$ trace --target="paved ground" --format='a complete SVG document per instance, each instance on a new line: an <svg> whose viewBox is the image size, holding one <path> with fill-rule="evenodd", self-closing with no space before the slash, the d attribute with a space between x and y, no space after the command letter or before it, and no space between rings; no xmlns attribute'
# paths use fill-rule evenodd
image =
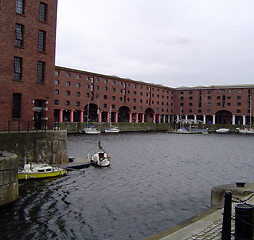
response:
<svg viewBox="0 0 254 240"><path fill-rule="evenodd" d="M201 214L196 216L191 219L187 220L186 222L182 223L162 232L154 235L146 239L147 240L206 240L221 240L223 213L224 209L223 208L224 203L219 206L210 208ZM235 201L232 205L232 210L231 233L231 239L235 239L234 235L235 229L235 222L234 218L235 214L235 206L240 203ZM254 197L248 198L254 194L247 196L240 199L248 199L246 203L254 204Z"/></svg>

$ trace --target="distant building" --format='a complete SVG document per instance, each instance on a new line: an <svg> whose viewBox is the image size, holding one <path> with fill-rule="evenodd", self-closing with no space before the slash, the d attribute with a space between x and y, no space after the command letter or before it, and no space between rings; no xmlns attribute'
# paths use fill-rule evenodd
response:
<svg viewBox="0 0 254 240"><path fill-rule="evenodd" d="M35 129L53 129L53 122L84 122L88 121L105 122L131 122L142 123L146 122L161 123L175 123L182 119L200 120L205 124L220 124L247 125L253 122L253 106L252 102L254 85L195 87L172 88L114 76L55 66L55 48L57 0L43 0L39 1L29 0L2 0L0 11L1 37L0 46L1 50L0 61L0 130L13 129Z"/></svg>
<svg viewBox="0 0 254 240"><path fill-rule="evenodd" d="M53 106L54 82L51 80L54 79L55 49L56 26L57 0L44 0L40 1L28 0L2 0L0 10L1 39L0 44L1 53L0 60L0 129L15 128L18 126L21 128L52 128L53 124Z"/></svg>

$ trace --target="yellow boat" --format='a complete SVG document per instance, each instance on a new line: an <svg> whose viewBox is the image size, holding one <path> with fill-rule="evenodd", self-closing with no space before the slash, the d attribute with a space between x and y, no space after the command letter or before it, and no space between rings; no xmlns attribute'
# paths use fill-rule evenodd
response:
<svg viewBox="0 0 254 240"><path fill-rule="evenodd" d="M45 178L61 176L66 175L67 171L68 170L59 167L51 166L47 164L31 163L29 163L24 165L24 168L18 170L18 178L19 180L26 179L34 179Z"/></svg>

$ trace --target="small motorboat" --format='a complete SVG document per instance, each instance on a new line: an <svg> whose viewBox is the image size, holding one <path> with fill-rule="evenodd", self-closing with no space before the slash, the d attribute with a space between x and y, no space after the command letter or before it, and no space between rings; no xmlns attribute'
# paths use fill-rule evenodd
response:
<svg viewBox="0 0 254 240"><path fill-rule="evenodd" d="M120 131L118 127L116 126L111 126L111 127L104 130L106 134L107 133L119 133Z"/></svg>
<svg viewBox="0 0 254 240"><path fill-rule="evenodd" d="M110 165L111 161L111 158L109 154L105 152L105 150L101 147L100 142L101 141L98 141L99 151L91 155L90 160L90 164L94 166L102 167L106 167Z"/></svg>
<svg viewBox="0 0 254 240"><path fill-rule="evenodd" d="M229 131L229 129L225 128L220 128L216 130L216 133L228 133Z"/></svg>
<svg viewBox="0 0 254 240"><path fill-rule="evenodd" d="M24 167L19 169L18 172L18 178L19 180L26 179L34 179L45 178L61 176L66 175L67 171L68 170L58 167L52 166L47 164L33 163L27 163L29 164L25 164Z"/></svg>

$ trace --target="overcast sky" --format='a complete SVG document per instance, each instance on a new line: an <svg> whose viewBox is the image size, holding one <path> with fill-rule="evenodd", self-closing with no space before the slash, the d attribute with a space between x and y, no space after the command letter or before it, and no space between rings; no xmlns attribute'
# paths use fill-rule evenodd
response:
<svg viewBox="0 0 254 240"><path fill-rule="evenodd" d="M254 84L254 0L58 0L56 55L56 65L87 71L109 75L114 75L125 78L173 87L186 86L198 86L246 84Z"/></svg>

